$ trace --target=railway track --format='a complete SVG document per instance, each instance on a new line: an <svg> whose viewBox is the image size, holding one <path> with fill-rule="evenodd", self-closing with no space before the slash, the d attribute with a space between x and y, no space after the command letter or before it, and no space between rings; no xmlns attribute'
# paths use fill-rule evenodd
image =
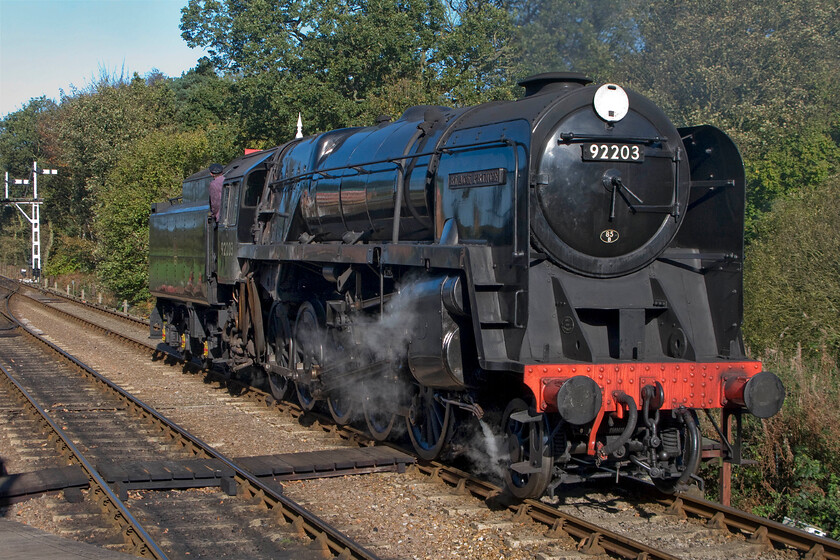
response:
<svg viewBox="0 0 840 560"><path fill-rule="evenodd" d="M44 427L71 461L80 465L88 478L92 495L118 524L130 551L144 557L167 558L166 548L179 557L247 556L252 557L310 557L377 558L372 553L236 463L223 455L31 330L21 327L19 337L0 338L0 366L10 388L14 388ZM133 461L169 459L173 461L190 457L212 459L229 473L228 494L239 495L250 501L245 508L233 506L233 500L219 499L218 492L193 492L184 517L188 522L179 526L169 515L183 498L165 501L146 500L140 509L147 523L142 525L125 503L125 497L117 494L95 464L129 455ZM254 517L266 518L278 525L289 525L286 538L270 540L267 531L248 530ZM220 518L233 534L222 547L217 538L207 549L202 532ZM162 519L166 524L147 531L143 526ZM305 544L298 544L296 537L308 537Z"/></svg>
<svg viewBox="0 0 840 560"><path fill-rule="evenodd" d="M436 481L447 484L458 492L468 494L511 512L515 520L528 519L544 526L550 538L568 537L576 540L578 549L593 553L603 553L622 558L674 558L674 556L594 523L578 518L567 511L535 501L504 504L499 486L479 479L452 467L439 463L421 463L417 470ZM807 559L840 558L840 545L835 541L823 538L746 513L711 502L685 495L674 497L659 495L652 489L644 489L650 500L659 504L677 519L688 517L695 519L697 525L745 535L746 541L757 554L773 547L795 552ZM368 436L352 427L335 427L328 420L322 419L316 424L348 441L365 442ZM136 345L154 348L140 335L133 335L129 332L139 333L137 320L128 321L120 317L127 330L117 336ZM240 387L241 396L263 403L271 404L274 400L265 393L249 387ZM287 412L299 417L304 413L294 405L282 402L281 407ZM82 321L77 313L63 310L77 321ZM103 329L113 334L118 329L114 324Z"/></svg>

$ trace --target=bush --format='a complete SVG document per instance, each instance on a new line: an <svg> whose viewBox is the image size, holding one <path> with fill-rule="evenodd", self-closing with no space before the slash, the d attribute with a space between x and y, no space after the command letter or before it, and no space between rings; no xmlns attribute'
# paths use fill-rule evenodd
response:
<svg viewBox="0 0 840 560"><path fill-rule="evenodd" d="M804 134L786 134L784 142L771 143L771 146L763 146L759 156L748 159L746 167L748 181L747 200L747 235L750 240L756 234L755 227L764 213L772 209L773 202L785 197L791 192L812 189L822 184L840 167L840 144L832 137L830 132L815 127Z"/></svg>
<svg viewBox="0 0 840 560"><path fill-rule="evenodd" d="M745 337L749 346L764 358L765 369L778 373L787 389L787 398L781 413L763 422L752 418L746 423L748 445L759 465L733 470L733 498L736 505L780 521L786 517L818 526L835 538L840 537L840 386L840 255L840 176L834 176L785 196L757 221L756 237L747 250L745 274Z"/></svg>
<svg viewBox="0 0 840 560"><path fill-rule="evenodd" d="M806 358L819 360L821 353L828 352L827 359L836 362L840 359L840 257L838 253L840 240L840 176L833 176L811 189L804 189L778 202L772 211L759 221L757 237L747 250L745 274L745 334L749 346L760 353L767 349L776 349L789 356L796 354L800 345Z"/></svg>
<svg viewBox="0 0 840 560"><path fill-rule="evenodd" d="M46 262L43 273L44 276L56 276L77 273L92 273L95 268L95 262L94 255L95 245L91 240L68 236L61 236L53 244L49 257Z"/></svg>
<svg viewBox="0 0 840 560"><path fill-rule="evenodd" d="M777 352L765 357L765 368L779 374L787 389L786 401L781 413L767 420L752 419L747 424L748 445L758 463L755 467L742 467L733 470L733 505L779 521L786 517L818 526L835 539L840 538L840 412L837 405L840 400L840 372L835 364L825 358L804 360L799 353L789 360Z"/></svg>

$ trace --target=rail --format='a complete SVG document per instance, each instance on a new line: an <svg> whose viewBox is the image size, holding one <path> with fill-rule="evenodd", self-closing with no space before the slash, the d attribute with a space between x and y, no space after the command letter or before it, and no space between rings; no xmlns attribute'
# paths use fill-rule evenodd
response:
<svg viewBox="0 0 840 560"><path fill-rule="evenodd" d="M113 518L120 527L125 542L140 556L162 560L167 560L166 555L119 498L64 431L25 389L8 369L0 364L0 368L5 376L1 379L11 389L19 395L27 407L61 440L64 447L84 470L89 478L91 489L98 498L99 503L111 512ZM10 312L9 300L17 291L11 291L3 296L4 306L2 313L11 323L24 332L31 334Z"/></svg>
<svg viewBox="0 0 840 560"><path fill-rule="evenodd" d="M802 552L808 560L840 560L840 542L828 538L815 535L803 530L780 523L734 508L682 493L675 496L667 496L659 494L657 498L662 504L667 506L670 513L682 516L692 515L707 520L707 526L744 532L751 535L751 542L768 546L786 546Z"/></svg>
<svg viewBox="0 0 840 560"><path fill-rule="evenodd" d="M313 540L325 555L372 560L378 557L353 540L294 501L268 486L252 474L227 457L165 417L151 407L116 385L79 360L65 352L49 341L20 324L22 331L49 349L75 365L78 370L115 392L124 403L138 415L155 423L163 430L169 433L171 438L180 440L181 445L191 450L194 454L218 460L235 473L234 479L240 492L248 497L259 499L266 509L273 511L275 519L281 524L291 524L301 536L306 536ZM103 479L104 488L109 494L109 499L116 499L115 503L119 503L119 499L110 489Z"/></svg>

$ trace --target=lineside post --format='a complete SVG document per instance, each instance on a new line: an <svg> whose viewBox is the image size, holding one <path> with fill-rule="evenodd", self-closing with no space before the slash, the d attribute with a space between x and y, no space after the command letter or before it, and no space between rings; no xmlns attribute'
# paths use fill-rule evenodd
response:
<svg viewBox="0 0 840 560"><path fill-rule="evenodd" d="M731 478L732 464L726 460L726 457L721 457L720 481L719 485L720 489L720 503L725 506L731 506ZM721 429L726 441L731 441L731 424L730 420L731 416L727 414L721 408Z"/></svg>

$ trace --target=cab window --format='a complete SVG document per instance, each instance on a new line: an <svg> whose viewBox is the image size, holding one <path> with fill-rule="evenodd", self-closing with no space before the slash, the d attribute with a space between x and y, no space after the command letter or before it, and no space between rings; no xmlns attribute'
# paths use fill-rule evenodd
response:
<svg viewBox="0 0 840 560"><path fill-rule="evenodd" d="M254 230L257 213L257 207L263 188L267 171L264 169L257 169L248 174L245 184L242 206L239 210L240 214L238 229L238 240L242 243L254 243Z"/></svg>
<svg viewBox="0 0 840 560"><path fill-rule="evenodd" d="M222 201L223 206L222 211L222 222L224 225L231 226L236 225L238 212L240 186L238 182L224 185Z"/></svg>

